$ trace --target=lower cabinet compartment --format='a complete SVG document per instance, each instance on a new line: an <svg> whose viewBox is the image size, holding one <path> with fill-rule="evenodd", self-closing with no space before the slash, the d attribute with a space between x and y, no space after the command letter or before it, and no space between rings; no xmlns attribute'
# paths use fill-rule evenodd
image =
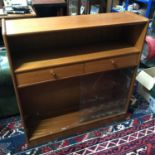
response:
<svg viewBox="0 0 155 155"><path fill-rule="evenodd" d="M125 68L127 69L122 69L104 72L90 74L88 75L48 82L40 84L22 88L18 88L21 103L24 115L25 125L27 129L28 135L28 139L31 144L37 144L38 141L41 142L49 140L58 136L73 134L76 130L76 132L93 127L103 125L103 122L110 118L115 120L121 117L125 116L128 99L128 94L130 89L131 79L133 75L134 68Z"/></svg>

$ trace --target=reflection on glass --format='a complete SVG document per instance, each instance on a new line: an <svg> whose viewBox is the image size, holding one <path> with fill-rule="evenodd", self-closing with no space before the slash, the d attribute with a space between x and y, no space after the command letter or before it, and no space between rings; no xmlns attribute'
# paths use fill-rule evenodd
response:
<svg viewBox="0 0 155 155"><path fill-rule="evenodd" d="M115 114L118 114L124 112L128 94L130 83L130 78L132 74L132 70L130 69L121 69L123 70L118 70L101 73L90 75L85 77L81 77L81 97L80 102L81 118L81 122L86 121L92 120L98 118Z"/></svg>

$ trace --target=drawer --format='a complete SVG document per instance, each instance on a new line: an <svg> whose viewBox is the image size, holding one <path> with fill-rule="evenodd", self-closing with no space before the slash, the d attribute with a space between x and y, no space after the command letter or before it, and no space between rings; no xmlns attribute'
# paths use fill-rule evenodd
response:
<svg viewBox="0 0 155 155"><path fill-rule="evenodd" d="M110 70L122 68L133 66L136 66L138 62L139 55L138 54L134 54L134 55L123 56L111 58L98 60L93 61L85 63L85 71L86 73L93 72L107 71Z"/></svg>
<svg viewBox="0 0 155 155"><path fill-rule="evenodd" d="M84 65L82 64L75 64L73 65L68 65L60 67L56 67L45 69L43 69L32 71L27 72L23 73L17 73L16 76L17 81L18 85L18 86L31 85L31 84L43 82L55 80L66 78L80 75L84 73Z"/></svg>

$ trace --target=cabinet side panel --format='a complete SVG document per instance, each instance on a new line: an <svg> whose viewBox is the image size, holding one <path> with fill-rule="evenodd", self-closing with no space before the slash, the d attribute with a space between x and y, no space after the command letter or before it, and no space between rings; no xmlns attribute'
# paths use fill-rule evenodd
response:
<svg viewBox="0 0 155 155"><path fill-rule="evenodd" d="M10 47L8 43L8 36L6 34L6 30L5 21L3 18L2 23L2 32L4 44L7 50L7 54L9 61L10 68L11 72L11 76L12 78L15 91L17 101L19 110L20 112L21 119L27 136L28 134L28 132L27 127L25 123L26 118L24 116L23 109L21 104L19 95L18 93L17 84L13 68L12 57L11 53L10 52ZM28 137L26 137L26 138L28 142Z"/></svg>
<svg viewBox="0 0 155 155"><path fill-rule="evenodd" d="M127 37L132 44L139 49L140 53L142 51L143 45L145 38L147 30L148 24L146 23L142 24L137 24L136 26L132 27L129 26L127 31L125 31Z"/></svg>
<svg viewBox="0 0 155 155"><path fill-rule="evenodd" d="M129 89L128 100L126 106L126 111L127 111L129 106L130 100L134 87L135 80L137 72L138 67L140 62L140 58L141 56L144 43L146 34L147 33L148 23L144 23L146 24L139 24L134 28L129 30L129 35L132 42L133 40L133 44L135 44L135 45L139 50L140 54L139 52L138 63L133 72L133 75L131 80L131 84Z"/></svg>

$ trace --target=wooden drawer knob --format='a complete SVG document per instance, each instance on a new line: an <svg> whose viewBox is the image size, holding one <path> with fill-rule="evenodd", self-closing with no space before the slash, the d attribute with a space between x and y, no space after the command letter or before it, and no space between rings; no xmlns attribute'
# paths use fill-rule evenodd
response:
<svg viewBox="0 0 155 155"><path fill-rule="evenodd" d="M111 60L112 65L116 68L117 66L116 62L113 60Z"/></svg>
<svg viewBox="0 0 155 155"><path fill-rule="evenodd" d="M57 77L56 72L55 74L54 70L50 70L50 73L52 76L53 77L56 79Z"/></svg>

